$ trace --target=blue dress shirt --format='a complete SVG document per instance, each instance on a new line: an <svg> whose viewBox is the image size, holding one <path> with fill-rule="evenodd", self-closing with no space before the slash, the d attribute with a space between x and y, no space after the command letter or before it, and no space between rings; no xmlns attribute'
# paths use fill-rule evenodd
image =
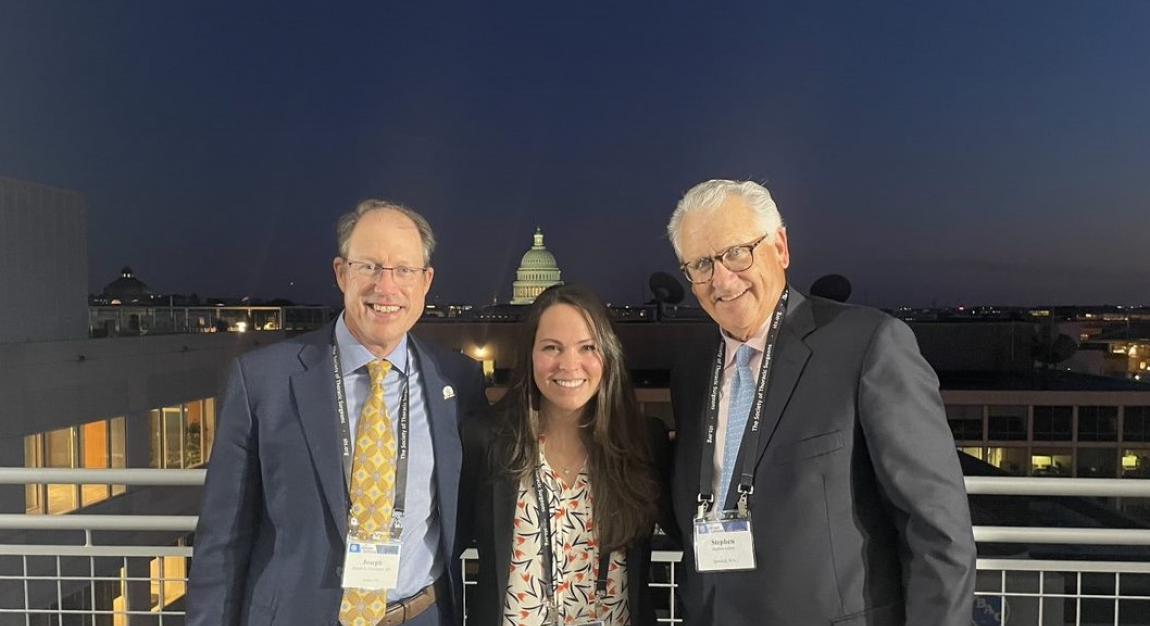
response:
<svg viewBox="0 0 1150 626"><path fill-rule="evenodd" d="M417 355L409 351L409 342L406 334L398 346L385 358L393 365L384 382L385 403L392 418L392 426L397 430L401 394L404 380L410 367L409 415L410 423L406 506L401 537L402 549L397 587L388 593L388 602L398 601L415 594L424 587L433 583L443 573L444 563L438 558L441 531L439 523L434 476L434 454L426 402ZM351 431L354 435L363 405L370 392L370 377L366 365L375 358L350 332L341 313L334 333L338 344Z"/></svg>

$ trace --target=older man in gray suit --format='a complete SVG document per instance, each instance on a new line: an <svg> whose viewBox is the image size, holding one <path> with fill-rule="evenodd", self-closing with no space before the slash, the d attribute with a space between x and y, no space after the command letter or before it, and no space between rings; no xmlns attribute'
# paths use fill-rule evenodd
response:
<svg viewBox="0 0 1150 626"><path fill-rule="evenodd" d="M686 547L682 600L688 624L811 626L964 626L970 624L976 555L962 476L933 371L920 354L908 326L876 310L805 296L787 285L786 272L790 262L786 230L768 190L753 182L714 180L695 186L682 198L668 225L671 242L700 303L720 328L710 352L685 356L672 375L672 401L679 433L673 499Z"/></svg>
<svg viewBox="0 0 1150 626"><path fill-rule="evenodd" d="M482 375L476 362L408 334L421 315L434 271L429 264L435 241L427 221L414 211L381 201L366 201L338 223L339 255L333 260L334 275L344 295L345 310L333 325L244 355L235 365L224 396L218 432L208 471L189 585L188 618L189 626L371 626L382 625L443 626L462 623L462 591L456 538L461 461L460 422L486 408Z"/></svg>

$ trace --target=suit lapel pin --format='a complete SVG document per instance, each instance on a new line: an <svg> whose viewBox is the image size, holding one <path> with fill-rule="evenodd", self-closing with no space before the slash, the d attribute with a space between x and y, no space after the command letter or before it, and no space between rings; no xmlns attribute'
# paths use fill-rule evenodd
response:
<svg viewBox="0 0 1150 626"><path fill-rule="evenodd" d="M443 399L446 400L453 398L455 394L453 387L449 385L447 385L442 388Z"/></svg>

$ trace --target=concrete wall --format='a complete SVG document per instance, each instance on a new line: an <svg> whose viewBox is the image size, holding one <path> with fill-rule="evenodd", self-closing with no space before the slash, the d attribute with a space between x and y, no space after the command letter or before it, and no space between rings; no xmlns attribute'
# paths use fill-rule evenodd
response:
<svg viewBox="0 0 1150 626"><path fill-rule="evenodd" d="M0 344L0 440L122 415L144 414L151 409L220 394L230 359L247 350L281 340L283 333L262 332L245 334L229 333L190 335L174 335L15 344ZM23 459L0 458L0 466L23 466Z"/></svg>
<svg viewBox="0 0 1150 626"><path fill-rule="evenodd" d="M79 193L12 179L0 177L0 343L77 339L87 336L87 241L85 200Z"/></svg>

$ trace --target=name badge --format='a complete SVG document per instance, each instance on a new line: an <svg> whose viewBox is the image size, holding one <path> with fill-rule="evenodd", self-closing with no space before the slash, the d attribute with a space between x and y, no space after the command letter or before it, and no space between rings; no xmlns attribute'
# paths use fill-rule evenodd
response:
<svg viewBox="0 0 1150 626"><path fill-rule="evenodd" d="M401 546L400 541L372 541L348 537L342 579L342 587L376 591L396 588L398 581Z"/></svg>
<svg viewBox="0 0 1150 626"><path fill-rule="evenodd" d="M694 523L694 549L696 570L700 572L713 572L753 570L756 566L750 519L743 518L716 520L697 519Z"/></svg>

